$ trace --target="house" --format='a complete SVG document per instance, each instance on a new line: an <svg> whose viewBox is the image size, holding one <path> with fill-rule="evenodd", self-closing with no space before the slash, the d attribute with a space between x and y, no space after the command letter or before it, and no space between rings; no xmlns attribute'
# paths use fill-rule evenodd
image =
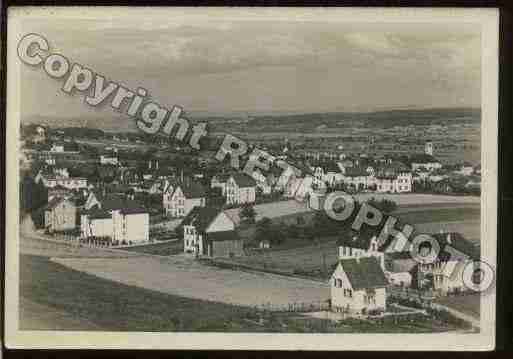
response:
<svg viewBox="0 0 513 359"><path fill-rule="evenodd" d="M412 171L418 171L416 170L422 167L430 171L443 168L442 167L442 165L436 158L429 154L419 154L412 156L410 159L411 167Z"/></svg>
<svg viewBox="0 0 513 359"><path fill-rule="evenodd" d="M418 287L423 288L433 289L441 295L463 292L469 290L463 281L463 271L466 266L480 259L480 253L479 248L460 234L456 232L451 232L445 233L440 233L431 235L438 243L440 249L435 261L431 263L418 263L417 282ZM444 273L445 267L454 269L454 273ZM445 250L450 245L451 250ZM452 250L456 250L457 254Z"/></svg>
<svg viewBox="0 0 513 359"><path fill-rule="evenodd" d="M243 243L235 230L235 223L225 212L215 208L209 207L194 207L184 219L181 224L184 231L184 252L189 253L193 253L198 256L215 257L230 257L243 255Z"/></svg>
<svg viewBox="0 0 513 359"><path fill-rule="evenodd" d="M341 259L332 275L330 280L331 290L331 306L333 311L351 314L365 314L371 311L384 312L386 309L386 287L388 283L382 268L375 257L359 257L355 258Z"/></svg>
<svg viewBox="0 0 513 359"><path fill-rule="evenodd" d="M373 176L369 173L365 167L355 166L350 167L345 167L345 169L342 177L342 181L347 188L356 191L360 191L365 190L373 186L375 181Z"/></svg>
<svg viewBox="0 0 513 359"><path fill-rule="evenodd" d="M327 183L330 187L333 187L338 184L342 182L344 177L342 173L340 168L336 162L332 161L324 165L323 175L322 180Z"/></svg>
<svg viewBox="0 0 513 359"><path fill-rule="evenodd" d="M324 206L327 195L324 191L316 190L309 194L308 202L308 206L310 209L317 210L317 211L324 210Z"/></svg>
<svg viewBox="0 0 513 359"><path fill-rule="evenodd" d="M371 235L362 231L362 233L356 234L349 236L344 236L337 241L338 251L338 258L341 259L368 257L375 257L384 271L385 265L384 255L386 248L386 246L380 243L375 235Z"/></svg>
<svg viewBox="0 0 513 359"><path fill-rule="evenodd" d="M384 271L389 283L394 286L405 287L407 288L412 286L413 282L413 276L416 270L418 262L414 259L409 251L398 251L394 252L385 252L385 266Z"/></svg>
<svg viewBox="0 0 513 359"><path fill-rule="evenodd" d="M232 174L226 183L225 197L226 195L226 204L230 205L235 204L254 203L256 199L256 181L251 177L245 174L240 173Z"/></svg>
<svg viewBox="0 0 513 359"><path fill-rule="evenodd" d="M65 177L57 176L50 174L43 174L40 176L36 177L36 183L42 182L46 188L52 188L57 186L61 186L70 190L83 188L87 188L87 179L80 177Z"/></svg>
<svg viewBox="0 0 513 359"><path fill-rule="evenodd" d="M411 172L404 172L394 175L380 175L376 176L375 185L376 183L376 191L379 192L384 193L388 192L393 193L401 193L412 192L412 186L413 178Z"/></svg>
<svg viewBox="0 0 513 359"><path fill-rule="evenodd" d="M217 174L219 175L214 175L211 180L211 188L221 188L221 192L223 196L225 196L226 190L226 184L229 178L230 178L230 174Z"/></svg>
<svg viewBox="0 0 513 359"><path fill-rule="evenodd" d="M37 143L44 143L46 140L46 128L40 125L38 125L35 130L35 134L32 137L32 142Z"/></svg>
<svg viewBox="0 0 513 359"><path fill-rule="evenodd" d="M113 152L108 151L110 152L105 152L101 154L100 155L100 164L103 165L113 165L117 166L119 164L118 159L117 151L111 151Z"/></svg>
<svg viewBox="0 0 513 359"><path fill-rule="evenodd" d="M449 178L449 176L448 171L444 170L440 168L441 169L436 169L431 172L428 177L428 181L434 183L442 181Z"/></svg>
<svg viewBox="0 0 513 359"><path fill-rule="evenodd" d="M205 207L206 203L206 192L202 185L196 182L191 181L187 181L177 184L168 186L169 189L173 188L172 193L170 190L166 190L163 194L163 207L167 215L174 217L184 217L195 207Z"/></svg>
<svg viewBox="0 0 513 359"><path fill-rule="evenodd" d="M56 186L51 188L48 188L48 202L49 202L54 198L56 197L61 198L68 198L72 196L72 194L71 190L59 185Z"/></svg>
<svg viewBox="0 0 513 359"><path fill-rule="evenodd" d="M48 232L65 231L74 229L76 225L77 214L77 210L73 202L67 199L59 197L53 197L44 209L44 224L45 228Z"/></svg>
<svg viewBox="0 0 513 359"><path fill-rule="evenodd" d="M59 152L61 153L65 151L65 145L64 143L56 142L54 143L53 143L50 149L50 152Z"/></svg>
<svg viewBox="0 0 513 359"><path fill-rule="evenodd" d="M96 206L97 207L99 208L101 206L100 201L103 197L98 191L90 191L85 202L84 207L85 210L89 210Z"/></svg>
<svg viewBox="0 0 513 359"><path fill-rule="evenodd" d="M469 176L473 174L474 172L474 168L471 163L468 162L464 162L458 169L456 172L457 173L465 176Z"/></svg>
<svg viewBox="0 0 513 359"><path fill-rule="evenodd" d="M123 244L129 244L149 241L149 213L140 204L121 195L108 195L100 198L94 197L99 203L82 213L81 218L81 238L100 237L108 237L113 241ZM86 203L92 198L90 197Z"/></svg>
<svg viewBox="0 0 513 359"><path fill-rule="evenodd" d="M412 192L413 176L408 167L401 162L397 161L391 161L388 165L380 167L376 172L375 183L376 191L382 193L386 192L395 193L403 193Z"/></svg>
<svg viewBox="0 0 513 359"><path fill-rule="evenodd" d="M271 181L267 177L263 175L261 171L257 169L253 172L252 176L253 178L256 182L256 187L260 190L262 194L267 195L271 194L272 190L272 185Z"/></svg>

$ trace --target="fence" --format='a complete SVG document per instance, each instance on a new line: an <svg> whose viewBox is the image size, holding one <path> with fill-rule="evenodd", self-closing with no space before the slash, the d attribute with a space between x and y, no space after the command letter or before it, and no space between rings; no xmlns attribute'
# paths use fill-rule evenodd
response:
<svg viewBox="0 0 513 359"><path fill-rule="evenodd" d="M295 302L284 304L265 303L255 306L255 309L260 310L278 312L287 312L302 313L311 312L328 311L331 307L329 301L318 301L314 302Z"/></svg>
<svg viewBox="0 0 513 359"><path fill-rule="evenodd" d="M423 291L415 289L402 287L393 286L389 286L387 289L387 294L402 298L415 300L422 301L431 301L436 298L435 292L431 291Z"/></svg>

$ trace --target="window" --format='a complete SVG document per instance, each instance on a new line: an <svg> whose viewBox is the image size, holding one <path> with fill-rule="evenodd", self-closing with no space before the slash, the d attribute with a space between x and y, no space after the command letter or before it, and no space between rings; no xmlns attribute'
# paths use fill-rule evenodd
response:
<svg viewBox="0 0 513 359"><path fill-rule="evenodd" d="M338 288L342 288L342 280L337 278L334 278L334 286Z"/></svg>

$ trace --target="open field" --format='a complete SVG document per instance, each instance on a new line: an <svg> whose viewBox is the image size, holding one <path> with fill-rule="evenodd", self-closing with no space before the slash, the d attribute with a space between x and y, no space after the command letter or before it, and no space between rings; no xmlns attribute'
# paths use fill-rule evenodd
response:
<svg viewBox="0 0 513 359"><path fill-rule="evenodd" d="M115 258L131 256L135 256L138 255L123 251L123 252L114 250L93 248L91 247L79 246L72 244L63 242L63 243L49 241L40 239L36 237L32 237L28 235L20 235L20 254L26 254L47 257L92 257Z"/></svg>
<svg viewBox="0 0 513 359"><path fill-rule="evenodd" d="M288 240L283 244L265 251L252 251L250 256L235 258L230 261L268 270L277 270L319 278L327 278L332 267L337 261L337 252L336 237L321 238L320 243L313 243L303 239L293 240ZM446 231L454 231L462 233L466 238L476 243L480 243L480 209L477 205L471 204L461 205L456 208L451 208L449 203L439 206L428 205L424 208L417 205L408 212L408 206L392 214L398 217L402 223L407 223L414 226L416 233L437 233L441 230Z"/></svg>
<svg viewBox="0 0 513 359"><path fill-rule="evenodd" d="M57 308L47 305L34 302L22 296L20 299L19 311L20 310L19 316L20 328L24 330L102 330L103 328L76 314Z"/></svg>
<svg viewBox="0 0 513 359"><path fill-rule="evenodd" d="M170 332L174 331L187 332L307 332L370 333L423 333L442 332L459 329L427 318L413 322L396 322L371 323L366 321L349 319L338 323L333 323L323 319L309 318L297 313L280 313L262 312L249 308L171 295L109 281L89 274L72 270L42 257L22 255L20 265L20 330L81 330Z"/></svg>
<svg viewBox="0 0 513 359"><path fill-rule="evenodd" d="M183 256L172 256L168 258L145 257L131 258L122 258L114 260L99 258L53 258L55 262L76 270L85 272L96 276L125 284L185 297L246 306L257 306L272 303L275 307L284 306L296 302L317 303L329 298L329 287L326 283L265 273L257 273L227 270L201 264L189 257Z"/></svg>
<svg viewBox="0 0 513 359"><path fill-rule="evenodd" d="M174 296L121 284L69 269L42 257L22 255L20 263L20 329L101 330L124 331L167 331L186 330L202 331L259 330L258 326L243 321L251 313L243 308L225 304Z"/></svg>
<svg viewBox="0 0 513 359"><path fill-rule="evenodd" d="M306 275L325 279L331 274L332 266L337 263L338 257L336 240L321 241L319 244L314 244L304 245L300 247L280 250L269 250L245 257L234 258L232 261L265 268L268 269L276 269L289 271L295 274Z"/></svg>
<svg viewBox="0 0 513 359"><path fill-rule="evenodd" d="M444 204L456 205L463 204L480 204L480 197L474 196L459 196L445 195L427 194L415 193L393 194L364 193L354 195L354 198L358 201L365 201L374 197L377 200L386 199L395 201L400 206L421 205Z"/></svg>
<svg viewBox="0 0 513 359"><path fill-rule="evenodd" d="M137 253L143 253L155 255L160 255L165 256L178 254L184 252L184 247L183 240L179 240L175 241L167 241L163 243L155 243L128 247L124 247L122 250Z"/></svg>
<svg viewBox="0 0 513 359"><path fill-rule="evenodd" d="M481 296L480 292L475 294L470 294L457 296L443 297L440 298L435 301L436 302L478 319L480 318L480 302Z"/></svg>
<svg viewBox="0 0 513 359"><path fill-rule="evenodd" d="M441 208L435 209L429 208L425 210L415 209L408 212L404 210L394 213L403 223L407 223L413 225L417 233L437 233L441 230L445 232L460 232L466 238L476 243L480 243L480 207L471 206L456 208Z"/></svg>
<svg viewBox="0 0 513 359"><path fill-rule="evenodd" d="M403 223L418 224L424 223L447 222L463 222L480 221L480 208L475 206L465 206L467 207L449 208L434 208L428 207L424 209L416 208L410 210L406 209L401 209L403 210L393 212L392 215L397 216Z"/></svg>

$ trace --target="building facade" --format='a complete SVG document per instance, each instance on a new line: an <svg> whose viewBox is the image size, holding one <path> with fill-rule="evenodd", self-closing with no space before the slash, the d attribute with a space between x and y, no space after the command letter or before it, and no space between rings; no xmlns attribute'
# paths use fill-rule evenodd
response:
<svg viewBox="0 0 513 359"><path fill-rule="evenodd" d="M44 224L45 228L48 232L65 231L74 229L76 226L77 214L77 210L74 204L69 200L63 198L55 197L48 204L45 209L44 214Z"/></svg>

